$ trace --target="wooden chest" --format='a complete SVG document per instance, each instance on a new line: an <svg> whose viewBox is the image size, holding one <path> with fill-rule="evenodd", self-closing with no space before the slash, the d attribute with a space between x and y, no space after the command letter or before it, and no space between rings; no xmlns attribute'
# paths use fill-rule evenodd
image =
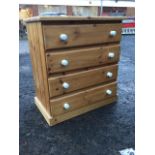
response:
<svg viewBox="0 0 155 155"><path fill-rule="evenodd" d="M27 25L28 37L34 77L36 93L35 103L50 126L71 118L111 103L117 100L117 82L118 63L120 55L120 44L122 24L122 17L34 17L27 20Z"/></svg>

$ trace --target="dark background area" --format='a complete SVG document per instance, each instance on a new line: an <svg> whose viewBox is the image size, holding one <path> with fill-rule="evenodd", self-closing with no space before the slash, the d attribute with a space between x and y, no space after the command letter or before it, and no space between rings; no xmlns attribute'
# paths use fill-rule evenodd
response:
<svg viewBox="0 0 155 155"><path fill-rule="evenodd" d="M135 41L135 35L123 35L121 43L121 56L119 65L118 88L118 101L115 103L87 113L78 117L69 120L52 127L49 127L48 125L37 108L34 104L34 99L35 93L31 67L31 61L29 56L28 41L26 40L20 40L19 52L20 84L19 96L20 106L20 130L19 134L20 140L20 155L116 155L119 150L132 147L133 149L135 146L135 91L134 89L135 85L135 81L134 77L135 73Z"/></svg>

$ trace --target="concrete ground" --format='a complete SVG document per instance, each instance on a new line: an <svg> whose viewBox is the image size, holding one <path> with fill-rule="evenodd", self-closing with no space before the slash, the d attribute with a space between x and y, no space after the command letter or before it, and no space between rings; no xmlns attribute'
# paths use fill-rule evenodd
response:
<svg viewBox="0 0 155 155"><path fill-rule="evenodd" d="M112 104L96 110L90 112L57 125L52 127L49 127L40 113L34 104L33 98L35 95L34 84L32 75L31 64L29 53L28 44L27 40L21 40L19 48L20 84L19 96L20 102L20 134L19 132L20 140L20 155L116 155L118 151L126 148L135 147L135 104L134 105L135 99L134 81L135 63L135 52L134 48L135 44L135 39L134 35L127 35L122 37L121 46L121 57L119 65L118 90L118 94L119 98L117 103Z"/></svg>

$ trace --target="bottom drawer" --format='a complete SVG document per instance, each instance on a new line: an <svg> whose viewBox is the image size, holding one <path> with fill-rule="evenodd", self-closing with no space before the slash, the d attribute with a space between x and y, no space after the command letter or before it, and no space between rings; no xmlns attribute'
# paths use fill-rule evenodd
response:
<svg viewBox="0 0 155 155"><path fill-rule="evenodd" d="M113 97L116 97L117 83L115 82L112 83L104 85L102 85L88 89L84 91L79 92L54 99L53 98L50 102L51 106L52 116L56 116L76 110L86 106L88 106L88 107L95 103L103 101L109 99Z"/></svg>

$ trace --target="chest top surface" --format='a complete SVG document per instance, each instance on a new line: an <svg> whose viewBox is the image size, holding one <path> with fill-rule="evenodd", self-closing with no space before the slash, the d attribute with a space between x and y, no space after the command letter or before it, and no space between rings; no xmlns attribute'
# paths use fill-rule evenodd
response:
<svg viewBox="0 0 155 155"><path fill-rule="evenodd" d="M109 22L111 21L116 22L120 22L124 19L126 18L122 16L116 16L118 17L114 16L90 16L86 17L76 16L54 16L56 17L52 16L51 17L49 16L36 16L34 17L28 18L24 21L27 23L36 22L48 22L52 23L53 21L53 23L58 22L104 22L109 21Z"/></svg>

